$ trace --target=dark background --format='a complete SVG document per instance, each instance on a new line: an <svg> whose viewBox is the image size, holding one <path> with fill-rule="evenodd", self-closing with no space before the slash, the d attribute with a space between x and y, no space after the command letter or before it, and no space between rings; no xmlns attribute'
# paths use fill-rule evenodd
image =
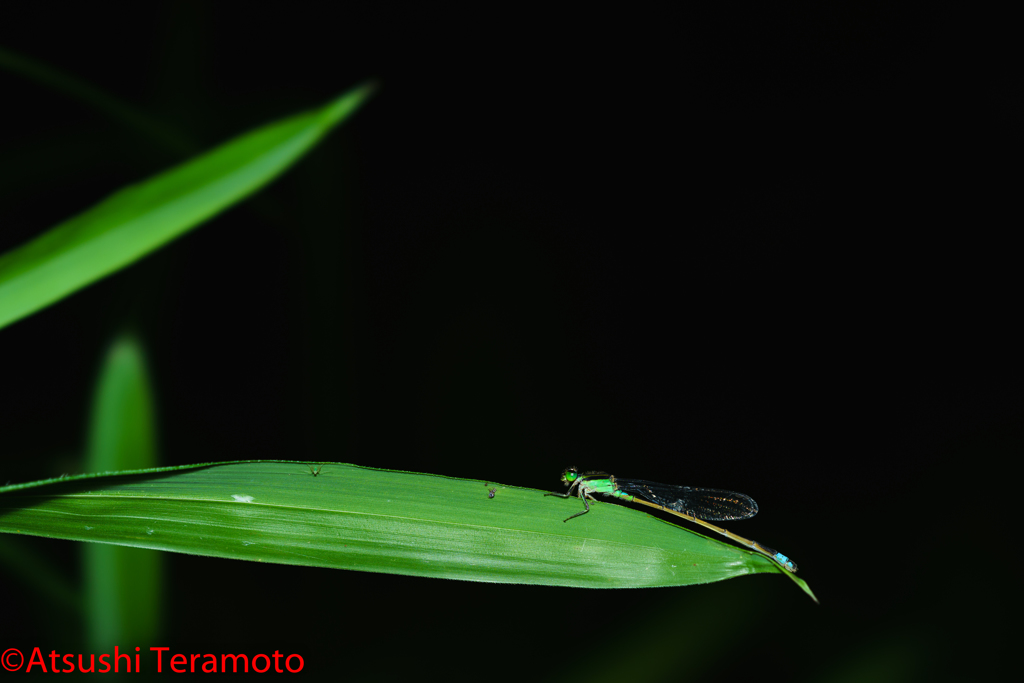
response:
<svg viewBox="0 0 1024 683"><path fill-rule="evenodd" d="M217 3L139 3L130 9L34 5L4 11L0 44L111 94L162 123L164 136L148 135L35 81L0 71L0 250L10 249L107 195L251 127L323 102L369 77L382 85L376 98L293 170L255 197L124 271L0 332L0 480L25 481L78 471L89 399L103 349L120 330L133 329L146 345L157 394L164 464L257 458L340 461L554 490L566 464L669 483L734 489L754 496L762 513L732 529L789 553L822 602L818 607L782 577L757 577L686 589L608 592L453 582L168 555L167 642L179 651L278 649L303 653L310 671L373 679L441 676L490 680L631 676L641 680L938 680L998 667L1011 642L1006 594L1015 589L1017 551L1003 506L1013 499L1012 465L1024 446L1019 265L1011 187L1009 46L999 20L936 3L808 3L754 15L745 7L700 14L588 9L570 15L513 6L446 12L432 6L372 11L287 4L268 11ZM2 646L76 642L74 617L41 605L3 577ZM32 546L77 581L75 544L38 540Z"/></svg>

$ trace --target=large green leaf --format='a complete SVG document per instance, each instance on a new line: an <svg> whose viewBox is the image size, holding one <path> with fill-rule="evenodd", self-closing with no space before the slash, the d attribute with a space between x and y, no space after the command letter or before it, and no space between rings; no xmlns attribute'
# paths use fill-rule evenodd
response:
<svg viewBox="0 0 1024 683"><path fill-rule="evenodd" d="M303 463L276 461L244 461L45 481L0 489L0 532L110 543L229 558L464 580L601 588L618 588L701 584L756 573L784 573L813 598L808 585L759 554L717 541L615 503L592 505L592 512L566 524L561 520L579 509L579 501L545 497L540 491L454 478L326 463L317 476Z"/></svg>
<svg viewBox="0 0 1024 683"><path fill-rule="evenodd" d="M31 241L0 256L0 328L18 320L131 263L253 193L288 168L336 125L351 115L372 92L372 86L365 85L352 90L322 107L263 126L144 182L122 189L92 208L55 227Z"/></svg>

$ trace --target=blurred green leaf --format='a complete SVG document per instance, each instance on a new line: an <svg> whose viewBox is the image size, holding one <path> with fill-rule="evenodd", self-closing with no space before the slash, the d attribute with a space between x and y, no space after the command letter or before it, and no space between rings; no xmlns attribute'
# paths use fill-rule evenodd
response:
<svg viewBox="0 0 1024 683"><path fill-rule="evenodd" d="M43 605L49 610L57 610L76 617L82 615L83 605L78 586L70 581L46 558L42 557L27 543L13 536L0 537L0 567L20 583L19 590L27 589L32 591L32 599L36 604Z"/></svg>
<svg viewBox="0 0 1024 683"><path fill-rule="evenodd" d="M0 45L0 69L13 73L79 102L109 118L119 125L134 130L142 136L177 154L184 155L193 151L193 144L172 128L140 110L89 83L35 59Z"/></svg>
<svg viewBox="0 0 1024 683"><path fill-rule="evenodd" d="M161 621L162 555L151 550L104 544L87 543L83 547L86 630L90 648L102 650L123 642L156 642ZM93 472L154 467L157 462L152 393L142 349L132 336L121 336L111 346L107 354L96 386L89 431L86 470Z"/></svg>
<svg viewBox="0 0 1024 683"><path fill-rule="evenodd" d="M289 167L340 122L348 118L370 95L374 86L364 84L322 107L263 126L144 182L122 189L97 205L0 257L0 327L10 324L131 263L253 193Z"/></svg>
<svg viewBox="0 0 1024 683"><path fill-rule="evenodd" d="M591 513L568 524L561 521L579 507L579 501L543 496L543 492L462 479L327 463L316 477L306 464L282 461L254 461L190 466L32 483L0 489L0 531L117 544L228 558L476 581L600 588L624 588L702 584L755 573L783 573L814 598L806 584L758 554L709 538L617 504L594 504Z"/></svg>

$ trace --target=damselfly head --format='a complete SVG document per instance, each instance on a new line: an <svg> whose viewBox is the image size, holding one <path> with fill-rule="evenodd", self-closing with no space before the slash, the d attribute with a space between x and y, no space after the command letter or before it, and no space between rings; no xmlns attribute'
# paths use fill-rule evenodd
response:
<svg viewBox="0 0 1024 683"><path fill-rule="evenodd" d="M579 474L577 469L574 465L564 470L561 476L561 480L564 485L568 486L572 484L578 478Z"/></svg>

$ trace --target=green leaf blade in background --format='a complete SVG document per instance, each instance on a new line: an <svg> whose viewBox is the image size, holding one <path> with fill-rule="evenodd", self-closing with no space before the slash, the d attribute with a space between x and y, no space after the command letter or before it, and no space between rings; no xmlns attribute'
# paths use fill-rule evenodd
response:
<svg viewBox="0 0 1024 683"><path fill-rule="evenodd" d="M110 120L119 127L134 130L139 136L175 153L184 155L193 151L194 144L179 132L144 111L133 106L102 90L92 83L73 76L39 60L0 45L0 69L23 78L62 95L70 101L89 108Z"/></svg>
<svg viewBox="0 0 1024 683"><path fill-rule="evenodd" d="M202 465L11 486L0 490L0 531L85 541L93 541L227 558L476 581L600 588L627 588L702 584L755 573L784 573L813 598L806 584L758 554L714 540L621 505L597 503L588 515L566 524L562 520L579 508L579 501L545 497L543 492L461 479L327 463L318 477L302 462L254 461ZM488 497L488 488L497 488L495 498Z"/></svg>
<svg viewBox="0 0 1024 683"><path fill-rule="evenodd" d="M139 184L122 189L95 206L0 257L0 329L133 262L250 195L286 170L334 127L352 115L371 94L375 86L365 84L346 93L325 106L263 126Z"/></svg>
<svg viewBox="0 0 1024 683"><path fill-rule="evenodd" d="M86 634L89 647L100 652L122 642L156 642L162 620L162 555L156 551L108 544L86 543L83 547L83 562ZM103 362L92 402L87 451L86 470L92 472L153 468L157 463L153 397L142 347L131 335L121 335L110 347Z"/></svg>

